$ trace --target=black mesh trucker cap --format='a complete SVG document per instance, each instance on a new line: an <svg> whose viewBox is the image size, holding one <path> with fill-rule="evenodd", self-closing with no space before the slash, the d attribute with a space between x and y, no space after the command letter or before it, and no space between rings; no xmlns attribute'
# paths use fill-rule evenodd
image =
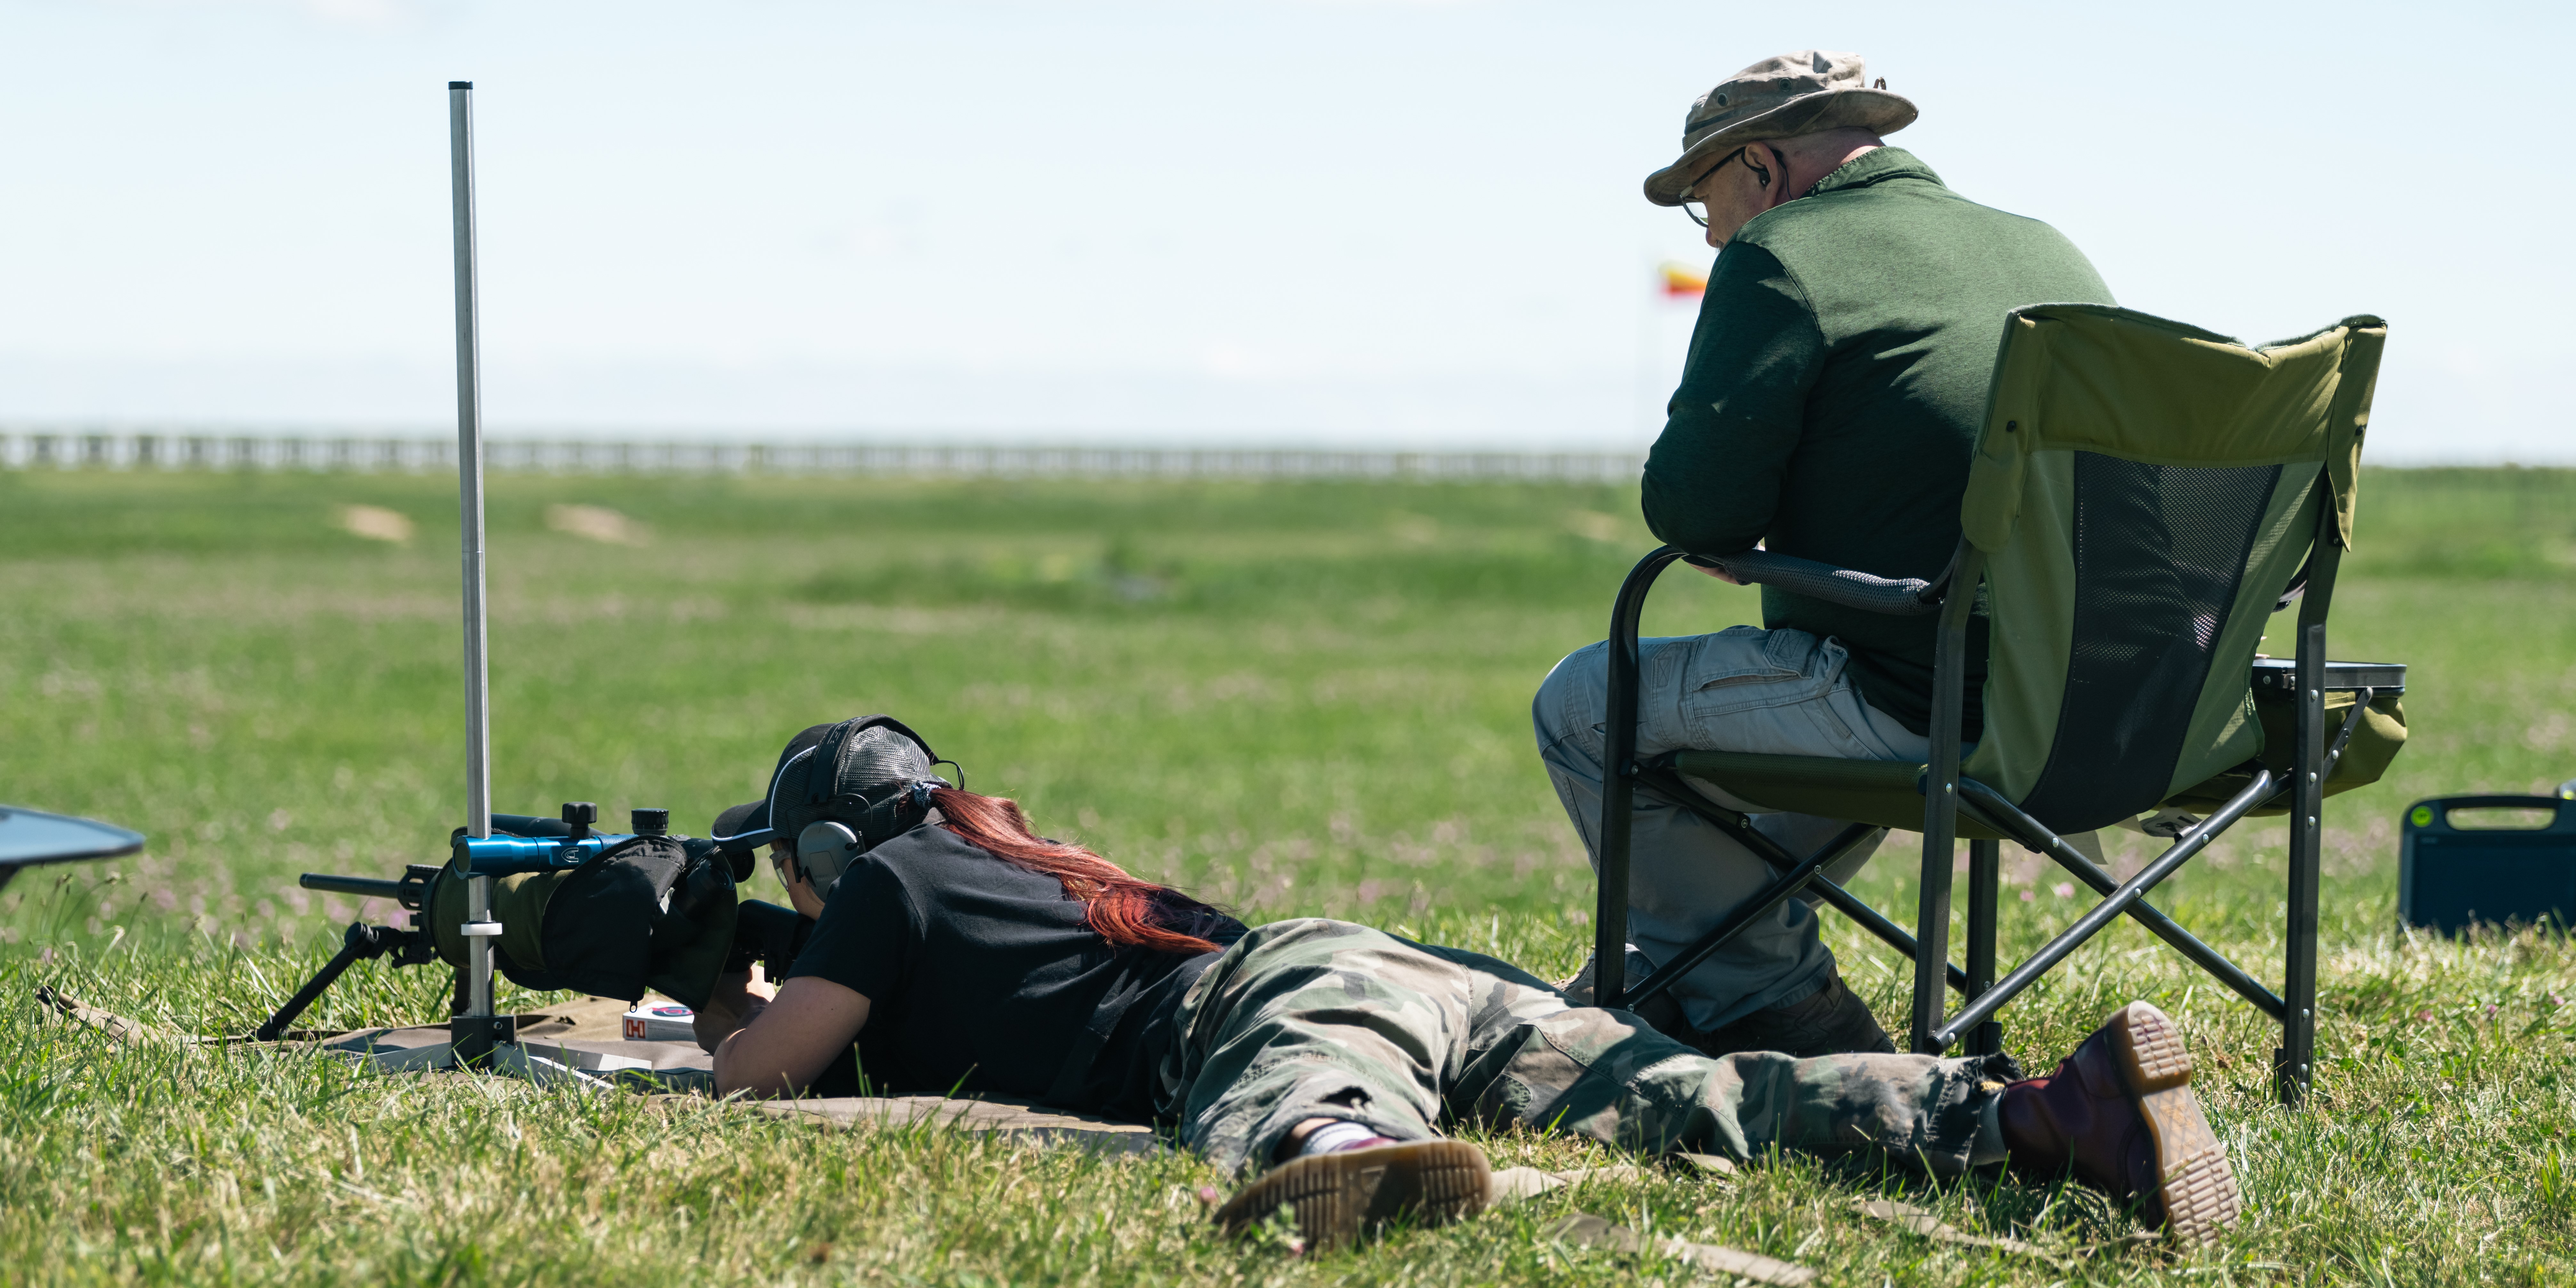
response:
<svg viewBox="0 0 2576 1288"><path fill-rule="evenodd" d="M729 852L745 853L781 837L791 837L814 820L862 811L890 787L931 779L935 755L917 733L894 718L882 714L808 727L781 749L767 797L730 808L717 817L710 837Z"/></svg>

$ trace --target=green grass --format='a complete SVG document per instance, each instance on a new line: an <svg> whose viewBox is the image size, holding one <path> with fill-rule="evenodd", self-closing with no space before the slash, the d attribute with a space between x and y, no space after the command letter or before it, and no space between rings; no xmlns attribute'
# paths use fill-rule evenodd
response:
<svg viewBox="0 0 2576 1288"><path fill-rule="evenodd" d="M2006 1012L2009 1045L2030 1064L2052 1060L2120 1000L2156 998L2190 1030L2253 1207L2235 1240L2199 1254L2105 1248L2072 1270L1920 1241L1850 1213L1853 1197L1899 1193L1962 1226L2071 1249L2116 1237L2126 1218L2079 1189L1991 1181L1941 1186L1855 1164L1781 1158L1723 1184L1667 1175L1546 1197L1489 1219L1314 1261L1209 1239L1194 1190L1220 1181L1189 1157L1110 1161L925 1132L822 1133L703 1103L592 1098L485 1080L363 1076L326 1061L234 1048L130 1050L34 1015L35 985L197 1033L245 1032L329 952L354 903L294 889L299 870L384 874L436 856L462 800L453 480L441 477L0 473L0 800L119 820L153 837L136 860L29 875L0 895L0 1022L0 1279L17 1280L1014 1283L1683 1282L1689 1270L1541 1241L1543 1221L1572 1209L1816 1264L1836 1283L2553 1281L2576 1267L2576 951L2537 935L2425 944L2394 931L2396 817L2423 795L2547 789L2576 768L2576 475L2547 471L2374 472L2335 616L2335 654L2410 662L2411 743L2386 782L2329 808L2321 1074L2315 1112L2287 1115L2270 1104L2267 1025L2128 926L2116 927ZM1349 916L1565 972L1582 956L1591 880L1529 744L1527 698L1556 657L1598 636L1619 577L1648 543L1629 490L1564 486L503 478L491 494L496 805L544 813L565 799L670 807L684 831L758 792L779 742L804 724L878 709L899 713L965 766L971 787L1020 797L1046 828L1261 918ZM2278 973L2281 834L2274 824L2244 828L2158 893L2159 902L2261 974ZM311 1014L320 1025L428 1021L442 1011L442 979L362 966ZM2051 870L2008 854L2005 951L2028 951L2074 915ZM1675 576L1649 611L1651 632L1710 630L1759 615L1748 592ZM645 547L601 546L547 528L555 501L610 505L651 526ZM1892 1018L1903 986L1893 955L1829 920L1848 977ZM418 526L402 547L341 533L337 505L390 507ZM1610 1162L1593 1146L1516 1137L1493 1142L1498 1164ZM1895 843L1856 888L1906 919L1909 865Z"/></svg>

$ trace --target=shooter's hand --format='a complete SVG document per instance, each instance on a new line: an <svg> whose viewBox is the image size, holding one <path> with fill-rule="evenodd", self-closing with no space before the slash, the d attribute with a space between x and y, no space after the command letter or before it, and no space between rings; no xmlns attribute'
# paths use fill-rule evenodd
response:
<svg viewBox="0 0 2576 1288"><path fill-rule="evenodd" d="M775 990L760 977L760 968L756 964L751 970L719 976L706 1004L697 1009L693 1024L694 1036L703 1049L712 1054L725 1039L746 1025L764 1009L775 995Z"/></svg>
<svg viewBox="0 0 2576 1288"><path fill-rule="evenodd" d="M1740 586L1746 584L1722 567L1701 563L1695 560L1686 560L1690 566L1703 573L1728 584Z"/></svg>

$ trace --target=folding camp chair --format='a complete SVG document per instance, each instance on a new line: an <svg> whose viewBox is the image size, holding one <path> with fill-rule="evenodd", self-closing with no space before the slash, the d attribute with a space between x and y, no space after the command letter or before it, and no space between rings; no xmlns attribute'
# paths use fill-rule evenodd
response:
<svg viewBox="0 0 2576 1288"><path fill-rule="evenodd" d="M1918 1053L2000 1051L1996 1011L2114 919L2126 914L2284 1026L2275 1066L2285 1104L2304 1095L2313 1058L2319 821L2323 796L2377 775L2336 772L2345 742L2402 687L2403 667L2326 662L2325 622L2340 555L2351 541L2358 459L2386 325L2367 315L2264 349L2129 310L2093 305L2033 305L2009 313L1962 507L1963 539L1948 570L1933 582L1890 580L1759 550L1711 558L1664 546L1638 563L1620 592L1611 625L1596 962L1624 961L1631 812L1638 791L1701 815L1769 863L1778 877L1631 990L1613 969L1599 972L1601 1005L1637 1005L1665 989L1782 901L1809 891L1915 962L1910 1040ZM1892 614L1939 614L1929 764L1687 750L1635 764L1640 612L1654 578L1678 558L1831 602ZM2279 995L2178 925L2143 897L2240 818L2269 812L2291 818L2285 986ZM2104 899L2000 981L1994 971L2000 840L2049 855ZM1878 827L1922 830L1922 880L1913 936L1821 875ZM2165 807L2172 847L2122 883L2064 839ZM1811 856L1790 854L1721 800L1853 822ZM1970 617L1989 619L1981 736L1961 764ZM1966 968L1947 959L1954 846L1969 840ZM2292 747L2266 747L2253 688L2292 684ZM2256 659L2268 619L2298 602L2295 662ZM2353 693L2338 732L2328 729L2326 693ZM1947 1018L1945 987L1962 992L1967 1005Z"/></svg>

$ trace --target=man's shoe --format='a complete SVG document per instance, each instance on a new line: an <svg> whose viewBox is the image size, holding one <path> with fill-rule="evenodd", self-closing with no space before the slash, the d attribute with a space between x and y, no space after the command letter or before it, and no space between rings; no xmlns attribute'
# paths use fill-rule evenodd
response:
<svg viewBox="0 0 2576 1288"><path fill-rule="evenodd" d="M2142 1197L2151 1217L2188 1242L2210 1240L2237 1220L2243 1203L2229 1161L2190 1088L2193 1063L2175 1023L2157 1007L2140 1000L2120 1009L2063 1061L2052 1076L2011 1083L2001 1092L1996 1116L2011 1164L2043 1175L2071 1170L2076 1178L2117 1198Z"/></svg>
<svg viewBox="0 0 2576 1288"><path fill-rule="evenodd" d="M1348 1246L1365 1231L1405 1218L1424 1226L1440 1225L1480 1212L1491 1200L1491 1167L1480 1147L1455 1140L1430 1140L1303 1155L1281 1164L1252 1181L1215 1212L1213 1219L1225 1235L1238 1236L1284 1207L1291 1212L1298 1232L1313 1252Z"/></svg>
<svg viewBox="0 0 2576 1288"><path fill-rule="evenodd" d="M1802 1000L1760 1010L1713 1031L1692 1033L1681 1040L1712 1057L1747 1051L1778 1051L1799 1058L1848 1053L1896 1053L1896 1046L1864 1001L1854 994L1834 971L1822 989Z"/></svg>
<svg viewBox="0 0 2576 1288"><path fill-rule="evenodd" d="M1689 1024L1671 990L1667 989L1644 1002L1624 1007L1657 1032L1691 1045L1699 1034ZM1571 1004L1578 1006L1594 1006L1595 958L1589 956L1576 976L1555 986ZM1640 971L1645 959L1636 955L1631 962L1629 972L1631 979L1649 971Z"/></svg>

